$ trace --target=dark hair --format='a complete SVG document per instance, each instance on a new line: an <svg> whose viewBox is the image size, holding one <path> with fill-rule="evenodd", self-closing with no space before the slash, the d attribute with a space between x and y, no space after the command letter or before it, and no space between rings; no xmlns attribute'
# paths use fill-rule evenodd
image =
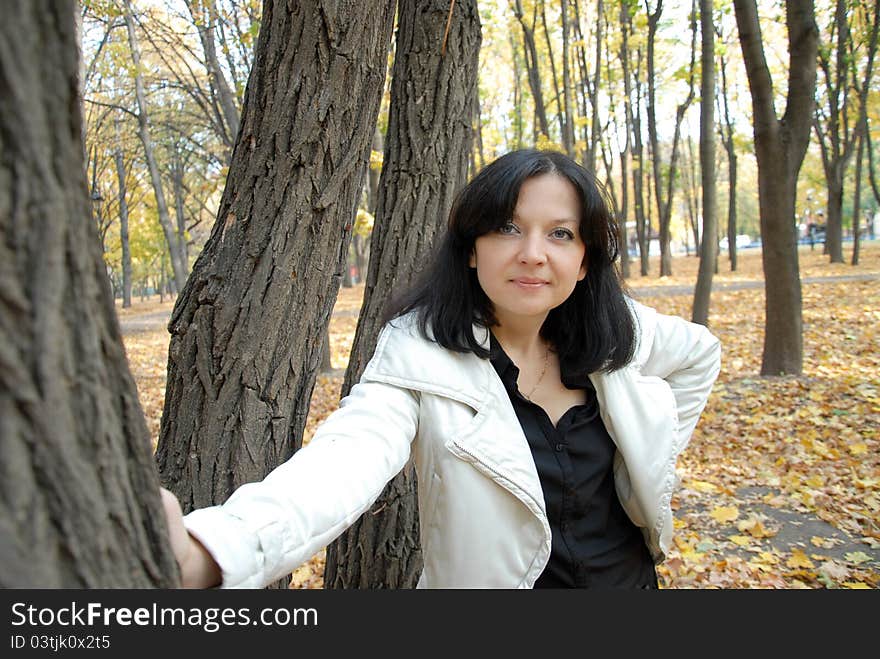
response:
<svg viewBox="0 0 880 659"><path fill-rule="evenodd" d="M619 254L617 225L608 207L602 188L588 171L560 152L525 149L503 155L481 170L457 195L450 212L447 230L442 236L432 259L413 287L389 305L384 318L388 320L416 310L421 332L445 348L460 352L470 352L487 359L490 354L473 335L473 324L489 328L496 323L491 302L479 284L475 270L468 265L477 238L499 228L512 217L523 182L533 177L552 173L563 177L572 183L581 201L580 235L586 247L587 274L564 303L551 310L541 329L541 335L551 343L568 370L584 374L600 370L609 372L623 367L632 359L635 348L635 325L615 263Z"/></svg>

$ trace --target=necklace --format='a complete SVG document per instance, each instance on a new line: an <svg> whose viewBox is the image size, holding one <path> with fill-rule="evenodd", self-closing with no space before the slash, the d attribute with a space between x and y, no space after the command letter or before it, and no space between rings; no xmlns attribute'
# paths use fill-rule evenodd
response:
<svg viewBox="0 0 880 659"><path fill-rule="evenodd" d="M533 402L531 397L541 383L546 372L548 367L549 361L549 346L546 348L544 361L543 368L539 377L537 381L530 391L526 394L524 394L524 397L531 402Z"/></svg>

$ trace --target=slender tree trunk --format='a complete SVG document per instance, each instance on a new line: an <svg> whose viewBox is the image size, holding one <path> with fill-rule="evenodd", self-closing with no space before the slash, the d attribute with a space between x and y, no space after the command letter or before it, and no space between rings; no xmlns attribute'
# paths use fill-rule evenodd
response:
<svg viewBox="0 0 880 659"><path fill-rule="evenodd" d="M859 261L860 243L860 233L861 193L863 154L866 141L870 151L869 129L867 119L867 101L872 79L873 65L877 50L880 37L880 0L875 0L872 14L871 31L868 43L867 56L867 62L863 81L859 90L859 110L856 131L858 144L856 159L856 176L853 209L854 243L851 265L857 265Z"/></svg>
<svg viewBox="0 0 880 659"><path fill-rule="evenodd" d="M132 266L129 235L129 217L126 196L126 175L121 145L119 121L117 118L116 125L116 147L114 153L118 184L118 195L120 227L120 234L122 257L122 270L123 308L131 308Z"/></svg>
<svg viewBox="0 0 880 659"><path fill-rule="evenodd" d="M173 588L179 584L177 565L169 546L149 434L127 362L97 232L89 205L82 135L78 19L79 3L33 0L5 13L0 28L0 277L0 479L3 495L0 499L0 588Z"/></svg>
<svg viewBox="0 0 880 659"><path fill-rule="evenodd" d="M544 60L550 65L550 75L553 87L555 104L557 109L557 121L559 125L560 133L560 139L564 140L565 130L565 112L562 105L563 101L563 95L560 89L556 66L556 62L546 16L546 0L540 0L536 4L536 8L540 6L543 31L547 50L547 56Z"/></svg>
<svg viewBox="0 0 880 659"><path fill-rule="evenodd" d="M859 135L857 144L854 193L853 202L853 250L850 264L854 266L859 264L860 250L860 236L861 230L860 226L861 204L861 188L862 166L864 147L864 141L862 135Z"/></svg>
<svg viewBox="0 0 880 659"><path fill-rule="evenodd" d="M144 147L145 157L155 195L160 224L162 228L170 254L177 290L181 290L187 276L187 269L180 254L179 246L171 220L156 159L150 134L149 119L144 88L139 47L132 13L130 0L123 0L124 15L135 73L135 86L138 114L139 134Z"/></svg>
<svg viewBox="0 0 880 659"><path fill-rule="evenodd" d="M736 19L751 92L757 162L763 263L765 282L765 330L761 375L801 374L803 361L802 316L802 299L794 218L797 177L809 142L816 79L817 31L812 0L786 0L786 17L789 39L789 79L786 109L781 121L776 115L773 86L765 56L755 0L734 0Z"/></svg>
<svg viewBox="0 0 880 659"><path fill-rule="evenodd" d="M701 87L700 140L700 154L702 193L703 227L703 239L700 245L700 263L694 296L692 321L704 325L708 325L710 303L713 275L715 271L718 244L717 233L716 189L715 174L715 130L714 109L715 99L713 0L700 0L701 44Z"/></svg>
<svg viewBox="0 0 880 659"><path fill-rule="evenodd" d="M213 87L216 91L227 129L227 135L224 140L229 147L231 156L231 148L235 143L239 127L240 119L236 97L225 77L217 56L215 40L215 28L217 20L217 13L215 0L187 0L187 4L194 23L198 31L205 58L205 64Z"/></svg>
<svg viewBox="0 0 880 659"><path fill-rule="evenodd" d="M658 0L655 11L649 14L649 26L647 47L648 87L648 104L647 111L649 138L651 145L655 196L658 213L660 253L660 276L672 276L672 265L670 243L671 234L670 229L673 197L674 193L681 125L686 111L694 97L694 78L696 43L696 0L692 6L691 26L692 30L691 59L689 74L689 89L687 99L677 107L675 126L671 151L665 174L662 159L657 128L656 107L655 38L663 8L662 0Z"/></svg>
<svg viewBox="0 0 880 659"><path fill-rule="evenodd" d="M730 114L726 73L726 58L722 55L719 62L719 67L722 79L721 98L723 105L724 121L723 125L719 124L719 133L726 152L728 163L728 205L727 220L728 254L731 271L735 272L737 268L737 251L736 238L738 234L737 225L737 206L736 202L737 188L737 157L735 148L733 123Z"/></svg>
<svg viewBox="0 0 880 659"><path fill-rule="evenodd" d="M384 80L394 9L392 0L362 0L355 11L312 0L289 5L267 0L243 108L240 130L214 228L172 313L166 397L157 457L164 484L178 496L185 511L223 502L240 484L259 480L299 448L323 346L324 334L338 292L358 199L361 193Z"/></svg>
<svg viewBox="0 0 880 659"><path fill-rule="evenodd" d="M574 145L574 121L575 117L572 90L570 56L571 45L570 40L570 25L568 9L568 5L571 0L560 0L561 6L561 17L563 33L562 58L563 70L563 85L564 113L565 121L563 127L563 145L569 157L575 158Z"/></svg>
<svg viewBox="0 0 880 659"><path fill-rule="evenodd" d="M186 221L185 200L184 183L183 179L185 171L186 165L180 158L179 152L175 151L172 157L173 158L172 165L170 169L172 180L172 185L174 201L176 221L176 237L180 253L180 258L188 271L188 242L186 234Z"/></svg>
<svg viewBox="0 0 880 659"><path fill-rule="evenodd" d="M465 182L472 137L473 96L477 93L478 60L481 29L476 0L458 0L451 9L453 16L444 54L440 49L451 5L447 0L399 0L397 43L392 79L389 121L369 266L363 304L343 387L344 396L359 379L373 352L382 323L382 313L390 293L409 281L418 273L446 221L455 193ZM325 572L325 588L414 588L422 569L414 468L409 464L389 484L371 509L328 548Z"/></svg>
<svg viewBox="0 0 880 659"><path fill-rule="evenodd" d="M591 87L590 99L592 111L592 116L590 122L591 130L588 150L587 163L589 167L594 168L595 164L597 145L600 138L600 124L599 89L601 82L601 69L602 43L603 39L604 7L603 0L597 0L596 10L597 14L596 29L596 47L594 72Z"/></svg>
<svg viewBox="0 0 880 659"><path fill-rule="evenodd" d="M538 62L538 58L533 29L528 26L525 20L521 0L515 0L514 13L521 26L523 32L524 54L528 80L534 101L535 117L538 123L538 132L549 138L549 127L546 114Z"/></svg>

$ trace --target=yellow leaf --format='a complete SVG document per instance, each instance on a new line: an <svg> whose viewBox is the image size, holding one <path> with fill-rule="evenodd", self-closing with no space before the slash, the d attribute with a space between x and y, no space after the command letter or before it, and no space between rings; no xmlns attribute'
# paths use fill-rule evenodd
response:
<svg viewBox="0 0 880 659"><path fill-rule="evenodd" d="M733 535L728 538L737 545L745 547L750 545L752 541L748 536L740 535Z"/></svg>
<svg viewBox="0 0 880 659"><path fill-rule="evenodd" d="M712 483L698 480L694 480L689 483L689 487L700 492L707 493L716 493L719 491L717 486Z"/></svg>
<svg viewBox="0 0 880 659"><path fill-rule="evenodd" d="M728 522L736 520L738 518L739 514L738 508L734 506L728 506L726 507L722 506L720 507L716 507L710 514L713 519L720 523Z"/></svg>
<svg viewBox="0 0 880 659"><path fill-rule="evenodd" d="M852 589L871 589L870 586L862 582L843 582L842 585L847 588Z"/></svg>
<svg viewBox="0 0 880 659"><path fill-rule="evenodd" d="M821 475L816 474L807 479L806 479L805 483L811 487L816 488L821 488L824 484L824 479Z"/></svg>
<svg viewBox="0 0 880 659"><path fill-rule="evenodd" d="M801 550L796 548L792 550L792 557L787 560L786 565L791 568L811 568L815 567L814 564L806 554Z"/></svg>
<svg viewBox="0 0 880 659"><path fill-rule="evenodd" d="M849 446L848 448L850 452L854 455L860 455L866 453L868 450L867 444L863 443L858 443Z"/></svg>
<svg viewBox="0 0 880 659"><path fill-rule="evenodd" d="M746 532L756 538L761 538L772 537L776 535L776 531L768 530L759 519L753 517L747 520L743 520L737 524L738 530Z"/></svg>
<svg viewBox="0 0 880 659"><path fill-rule="evenodd" d="M877 488L880 484L880 478L868 478L866 479L854 478L853 481L857 486L863 489L870 489Z"/></svg>
<svg viewBox="0 0 880 659"><path fill-rule="evenodd" d="M815 546L819 547L828 548L833 545L825 538L820 537L816 536L812 536L809 541Z"/></svg>

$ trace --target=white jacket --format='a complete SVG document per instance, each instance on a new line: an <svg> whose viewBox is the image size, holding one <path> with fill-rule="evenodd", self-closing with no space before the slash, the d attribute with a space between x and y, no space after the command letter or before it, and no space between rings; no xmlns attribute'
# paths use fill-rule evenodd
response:
<svg viewBox="0 0 880 659"><path fill-rule="evenodd" d="M551 537L541 486L531 452L505 389L489 360L447 350L421 336L411 315L393 321L382 330L374 354L360 381L320 427L309 444L259 482L241 486L224 505L196 510L185 517L186 528L204 544L223 570L223 587L261 587L290 572L336 538L366 510L412 455L417 469L419 510L424 568L419 587L531 588L549 560ZM632 302L638 322L639 345L631 365L609 374L592 374L604 423L617 448L614 464L615 485L622 506L643 533L654 559L662 561L672 537L671 499L676 482L675 459L688 442L720 368L720 342L703 327ZM489 332L481 328L475 336L488 348Z"/></svg>

